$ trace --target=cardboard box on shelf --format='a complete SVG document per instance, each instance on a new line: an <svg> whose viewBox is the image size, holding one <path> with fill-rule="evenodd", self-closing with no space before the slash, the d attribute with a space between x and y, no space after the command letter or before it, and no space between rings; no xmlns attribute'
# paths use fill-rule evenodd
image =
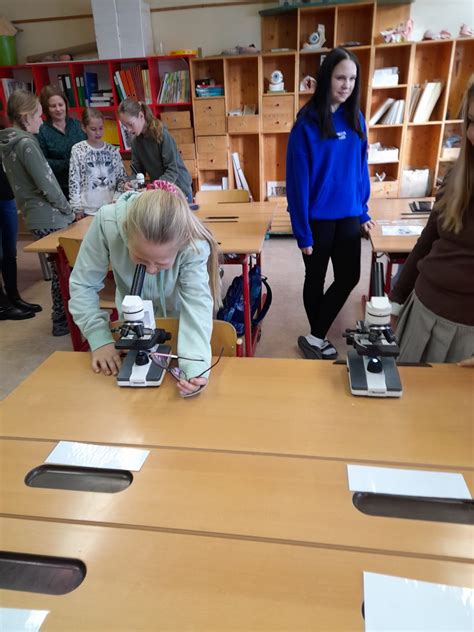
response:
<svg viewBox="0 0 474 632"><path fill-rule="evenodd" d="M153 39L151 25L150 6L142 0L92 0L92 6L97 46L100 59L140 57L154 54Z"/></svg>

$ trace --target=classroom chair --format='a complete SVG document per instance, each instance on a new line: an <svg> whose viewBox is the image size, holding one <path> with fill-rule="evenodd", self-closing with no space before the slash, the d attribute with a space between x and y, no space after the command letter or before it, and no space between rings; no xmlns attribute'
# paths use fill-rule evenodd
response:
<svg viewBox="0 0 474 632"><path fill-rule="evenodd" d="M241 356L242 341L238 337L235 329L232 324L221 320L213 320L213 329L211 339L211 347L213 356L218 356L223 348L224 350L222 355L228 357ZM163 329L171 334L171 339L168 343L172 349L172 353L176 353L176 347L179 323L179 318L156 318L156 327ZM111 322L111 328L116 329L120 326L121 322ZM118 339L119 335L118 332L113 332L114 338Z"/></svg>
<svg viewBox="0 0 474 632"><path fill-rule="evenodd" d="M214 203L246 203L250 202L250 197L248 191L241 189L231 189L227 190L213 190L197 191L195 198L196 203L202 205Z"/></svg>
<svg viewBox="0 0 474 632"><path fill-rule="evenodd" d="M57 254L57 258L58 274L64 308L70 332L73 349L75 351L89 351L89 346L87 341L83 339L82 334L72 318L68 308L68 302L70 297L69 288L69 279L71 270L75 264L81 243L81 240L68 237L59 237L59 244ZM115 304L115 284L112 274L108 274L105 280L105 286L99 295L99 304L102 309L110 311L110 320L116 320L118 316Z"/></svg>

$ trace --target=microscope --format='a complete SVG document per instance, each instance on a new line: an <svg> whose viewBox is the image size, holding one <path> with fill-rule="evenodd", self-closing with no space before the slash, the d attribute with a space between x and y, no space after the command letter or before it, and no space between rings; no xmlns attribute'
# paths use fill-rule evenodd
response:
<svg viewBox="0 0 474 632"><path fill-rule="evenodd" d="M402 393L402 387L398 370L395 360L398 356L400 351L397 340L390 326L391 308L388 298L384 295L383 266L381 262L374 262L372 270L372 283L370 300L366 304L365 320L357 322L356 329L347 329L343 335L355 350L349 350L347 356L348 371L351 391L353 395L379 397L400 397Z"/></svg>
<svg viewBox="0 0 474 632"><path fill-rule="evenodd" d="M171 347L162 343L171 339L171 334L162 329L156 328L152 301L141 299L141 294L146 270L144 265L138 264L135 270L130 293L123 298L122 305L123 323L120 329L120 337L115 344L115 348L120 351L127 351L124 361L117 377L118 386L140 387L159 386L164 378L165 371L151 361L149 354L153 352L170 353Z"/></svg>

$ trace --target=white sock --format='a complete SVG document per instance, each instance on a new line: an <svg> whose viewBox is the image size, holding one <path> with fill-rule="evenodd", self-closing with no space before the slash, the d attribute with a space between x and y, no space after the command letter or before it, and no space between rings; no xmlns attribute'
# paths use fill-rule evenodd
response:
<svg viewBox="0 0 474 632"><path fill-rule="evenodd" d="M321 339L310 334L305 337L309 344L317 347L322 350L322 355L332 355L334 352L332 345L330 342L324 339ZM325 349L328 345L329 349Z"/></svg>
<svg viewBox="0 0 474 632"><path fill-rule="evenodd" d="M324 339L321 339L310 334L306 336L305 337L309 344L310 344L319 348L321 348L324 344Z"/></svg>

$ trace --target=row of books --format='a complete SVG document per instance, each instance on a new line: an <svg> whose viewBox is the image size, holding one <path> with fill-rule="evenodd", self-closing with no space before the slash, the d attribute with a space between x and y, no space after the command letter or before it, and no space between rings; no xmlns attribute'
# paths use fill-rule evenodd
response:
<svg viewBox="0 0 474 632"><path fill-rule="evenodd" d="M369 121L369 125L384 124L384 125L395 124L401 124L403 121L405 109L405 100L401 99L387 98L381 106L376 111Z"/></svg>
<svg viewBox="0 0 474 632"><path fill-rule="evenodd" d="M190 84L189 73L186 69L173 72L166 72L161 85L158 97L158 103L176 103L189 102L191 98L190 91Z"/></svg>
<svg viewBox="0 0 474 632"><path fill-rule="evenodd" d="M133 64L114 72L114 80L119 100L120 101L131 97L148 104L152 104L150 79L149 70L137 64Z"/></svg>

